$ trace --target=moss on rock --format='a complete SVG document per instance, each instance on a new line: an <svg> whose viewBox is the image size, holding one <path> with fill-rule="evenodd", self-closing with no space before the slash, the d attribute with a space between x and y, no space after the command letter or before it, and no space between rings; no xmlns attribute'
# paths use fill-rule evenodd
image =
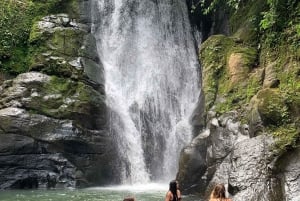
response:
<svg viewBox="0 0 300 201"><path fill-rule="evenodd" d="M206 112L214 103L217 95L219 84L219 79L224 72L226 65L226 54L229 46L233 44L233 40L223 35L214 35L209 38L201 45L200 54L200 60L202 64L203 78L203 88L205 95L205 104Z"/></svg>
<svg viewBox="0 0 300 201"><path fill-rule="evenodd" d="M238 110L241 120L254 125L252 136L257 132L262 131L261 125L268 130L272 135L276 137L278 143L278 147L284 148L287 144L293 144L298 135L296 134L300 127L300 83L300 71L299 64L300 60L299 47L300 35L296 24L299 23L299 18L295 18L299 13L300 4L295 3L296 7L282 8L276 11L290 10L290 13L285 13L284 19L290 19L286 22L280 21L280 17L276 17L272 30L263 30L261 26L262 20L261 12L271 12L268 3L262 0L252 2L248 1L242 2L239 9L230 14L230 24L232 35L228 37L219 35L211 36L202 44L200 52L200 60L202 64L203 72L203 86L205 97L205 105L206 111L213 110L218 114L222 114L232 110ZM286 132L287 136L282 135Z"/></svg>
<svg viewBox="0 0 300 201"><path fill-rule="evenodd" d="M99 114L105 114L104 96L97 91L95 91L92 87L85 84L81 82L76 82L69 79L61 78L54 76L52 76L49 82L47 82L42 85L40 84L34 87L30 87L31 91L28 95L28 97L24 97L23 102L24 107L34 113L42 114L51 117L61 119L67 119L74 120L79 124L91 129L97 127L96 123L98 118L102 115Z"/></svg>
<svg viewBox="0 0 300 201"><path fill-rule="evenodd" d="M78 79L83 73L83 69L79 60L80 55L80 51L79 51L83 44L83 40L86 33L84 30L80 29L76 23L71 24L71 20L68 15L62 14L57 15L53 15L45 17L34 25L30 37L32 45L30 70L39 71L45 73L49 75L53 75L65 77L70 77L74 79Z"/></svg>
<svg viewBox="0 0 300 201"><path fill-rule="evenodd" d="M210 109L214 105L217 112L222 113L233 109L240 108L242 104L244 104L250 100L249 96L253 96L259 88L261 78L254 76L249 76L250 71L253 75L257 64L257 50L240 43L233 38L231 38L221 35L212 36L202 44L200 52L200 58L203 69L203 87L205 95L206 106L206 111Z"/></svg>
<svg viewBox="0 0 300 201"><path fill-rule="evenodd" d="M280 90L276 89L267 88L267 89L260 90L257 94L257 99L259 100L258 105L258 110L260 114L265 125L271 125L278 126L283 124L284 123L289 122L289 116L290 116L287 105L286 105L282 96L281 95Z"/></svg>
<svg viewBox="0 0 300 201"><path fill-rule="evenodd" d="M292 149L298 146L297 145L297 144L300 139L300 131L299 126L297 126L294 124L287 124L282 126L271 129L269 131L276 139L276 143L274 144L273 149L278 155L281 155L288 150Z"/></svg>

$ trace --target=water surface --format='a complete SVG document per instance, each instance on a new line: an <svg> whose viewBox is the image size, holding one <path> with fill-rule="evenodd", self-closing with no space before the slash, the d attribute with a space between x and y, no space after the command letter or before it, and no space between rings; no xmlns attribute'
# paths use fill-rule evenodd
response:
<svg viewBox="0 0 300 201"><path fill-rule="evenodd" d="M53 190L12 190L0 191L0 200L3 201L123 201L124 197L131 196L135 197L137 201L164 201L164 197L166 193L167 185L153 184L148 185L134 186L125 186L103 187L99 187L83 189L75 189ZM189 195L191 196L183 196L183 201L200 201L200 199L195 196Z"/></svg>

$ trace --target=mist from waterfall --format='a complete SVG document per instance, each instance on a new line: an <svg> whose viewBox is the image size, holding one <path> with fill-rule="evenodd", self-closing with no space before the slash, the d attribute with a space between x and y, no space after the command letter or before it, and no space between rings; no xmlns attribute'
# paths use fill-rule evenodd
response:
<svg viewBox="0 0 300 201"><path fill-rule="evenodd" d="M110 131L116 141L118 147L119 157L117 167L120 173L122 183L140 183L152 181L168 181L175 178L178 167L178 160L181 149L191 141L192 131L189 119L199 96L199 66L188 17L188 12L185 0L92 0L92 32L97 40L97 47L99 56L104 66L105 74L105 82L106 102L111 111L109 113Z"/></svg>

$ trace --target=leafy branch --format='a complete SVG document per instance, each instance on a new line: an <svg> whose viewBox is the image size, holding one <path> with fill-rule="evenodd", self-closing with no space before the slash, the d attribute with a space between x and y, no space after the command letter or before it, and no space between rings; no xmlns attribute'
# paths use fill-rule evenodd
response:
<svg viewBox="0 0 300 201"><path fill-rule="evenodd" d="M223 4L225 2L222 0L198 0L196 3L195 0L192 0L191 13L192 11L192 13L196 11L196 9L201 9L201 12L205 15L209 14L214 11L215 11L217 7ZM241 0L227 0L225 3L225 5L232 9L236 10L240 7L239 6Z"/></svg>

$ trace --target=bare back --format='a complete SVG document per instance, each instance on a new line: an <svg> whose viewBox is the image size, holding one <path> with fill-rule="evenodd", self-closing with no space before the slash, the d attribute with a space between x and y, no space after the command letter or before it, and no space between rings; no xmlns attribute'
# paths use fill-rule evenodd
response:
<svg viewBox="0 0 300 201"><path fill-rule="evenodd" d="M212 198L208 201L233 201L231 199L227 198Z"/></svg>
<svg viewBox="0 0 300 201"><path fill-rule="evenodd" d="M168 191L165 198L165 201L173 201L173 195L171 191ZM177 192L178 201L182 200L181 199L181 193L178 189Z"/></svg>

